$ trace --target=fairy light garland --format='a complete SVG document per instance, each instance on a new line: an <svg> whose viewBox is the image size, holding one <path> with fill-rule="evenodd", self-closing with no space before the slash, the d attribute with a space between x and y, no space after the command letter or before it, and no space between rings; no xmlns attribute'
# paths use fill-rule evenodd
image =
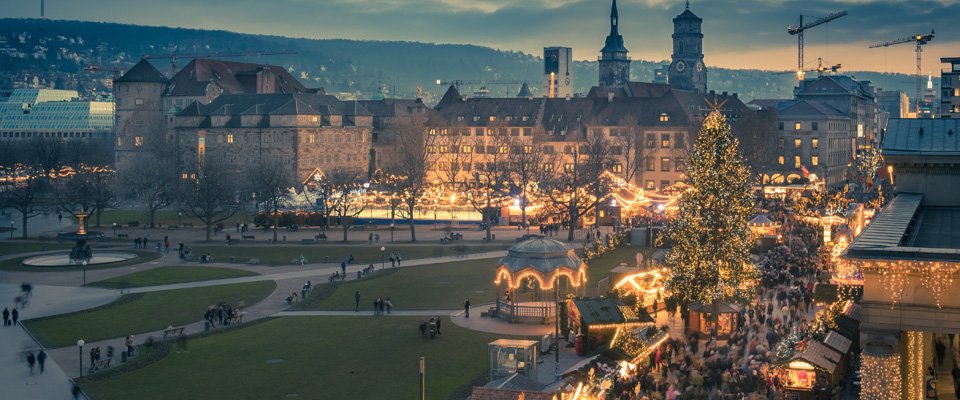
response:
<svg viewBox="0 0 960 400"><path fill-rule="evenodd" d="M930 289L937 307L942 309L942 302L945 296L949 293L957 274L960 273L960 263L937 261L911 260L868 260L848 259L844 262L864 271L873 271L879 274L879 280L884 290L888 292L891 302L891 307L899 303L902 299L908 277L912 275L919 277L921 286Z"/></svg>
<svg viewBox="0 0 960 400"><path fill-rule="evenodd" d="M862 386L860 400L900 400L902 387L900 369L901 360L900 355L896 353L883 355L879 354L874 354L864 351L862 354Z"/></svg>
<svg viewBox="0 0 960 400"><path fill-rule="evenodd" d="M911 400L924 400L924 356L923 333L916 331L905 331L907 346L907 367L906 381L907 385L906 399Z"/></svg>

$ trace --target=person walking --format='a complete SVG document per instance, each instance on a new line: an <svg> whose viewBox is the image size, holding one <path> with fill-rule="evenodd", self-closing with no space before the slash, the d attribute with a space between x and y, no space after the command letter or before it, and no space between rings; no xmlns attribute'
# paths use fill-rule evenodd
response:
<svg viewBox="0 0 960 400"><path fill-rule="evenodd" d="M470 299L468 298L466 298L464 302L464 308L465 318L469 318Z"/></svg>
<svg viewBox="0 0 960 400"><path fill-rule="evenodd" d="M27 362L30 370L30 374L33 375L35 362L36 362L36 359L34 355L31 350L31 352L28 352L27 358Z"/></svg>
<svg viewBox="0 0 960 400"><path fill-rule="evenodd" d="M62 213L58 212L58 223L61 223L62 225L62 221L63 217Z"/></svg>
<svg viewBox="0 0 960 400"><path fill-rule="evenodd" d="M359 306L361 298L361 295L359 290L358 289L355 293L355 312L358 312L359 310Z"/></svg>
<svg viewBox="0 0 960 400"><path fill-rule="evenodd" d="M2 312L3 326L9 326L10 324L10 320L9 322L10 317L10 313L9 309L5 307Z"/></svg>
<svg viewBox="0 0 960 400"><path fill-rule="evenodd" d="M41 374L43 374L45 369L45 361L47 358L47 354L41 349L37 356L37 360L39 368Z"/></svg>
<svg viewBox="0 0 960 400"><path fill-rule="evenodd" d="M387 314L391 314L393 306L390 296L385 301L385 305L387 313Z"/></svg>
<svg viewBox="0 0 960 400"><path fill-rule="evenodd" d="M11 321L12 321L11 325L14 326L16 326L18 322L19 316L19 311L16 309L18 308L14 308L11 314L12 318Z"/></svg>

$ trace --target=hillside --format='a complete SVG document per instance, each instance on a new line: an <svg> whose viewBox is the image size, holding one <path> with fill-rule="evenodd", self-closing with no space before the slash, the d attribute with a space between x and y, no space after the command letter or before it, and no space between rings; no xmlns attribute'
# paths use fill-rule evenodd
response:
<svg viewBox="0 0 960 400"><path fill-rule="evenodd" d="M436 86L437 79L527 81L537 95L543 67L541 57L514 51L504 51L475 45L333 39L320 40L244 34L231 32L74 21L27 19L0 19L0 88L37 81L61 88L75 88L88 93L92 90L107 91L111 68L127 69L144 54L262 51L289 51L297 54L231 58L231 60L259 62L283 65L309 87L321 87L342 97L366 98L376 93L380 82L391 97L414 97L420 85L426 102L436 101L445 88ZM709 77L709 88L718 91L738 92L745 100L757 98L786 98L791 96L794 76L756 70L732 70L713 67ZM870 80L886 90L913 91L913 78L909 75L868 72L852 72L859 79ZM574 71L577 92L585 92L597 81L597 62L576 62ZM631 79L639 81L652 81L655 67L664 62L634 60ZM489 87L495 96L514 96L519 85L497 85ZM170 59L156 59L154 64L165 73L170 71ZM99 65L103 70L93 72L83 70L89 65ZM180 59L180 66L189 60Z"/></svg>

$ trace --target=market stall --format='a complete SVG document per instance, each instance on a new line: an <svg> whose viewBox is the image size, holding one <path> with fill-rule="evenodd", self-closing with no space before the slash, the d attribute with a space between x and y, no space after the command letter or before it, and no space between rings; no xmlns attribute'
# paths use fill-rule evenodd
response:
<svg viewBox="0 0 960 400"><path fill-rule="evenodd" d="M812 400L816 398L816 391L830 390L837 384L838 380L839 363L841 354L820 342L812 341L807 343L804 348L778 367L778 372L785 392L784 397L788 399L807 400Z"/></svg>
<svg viewBox="0 0 960 400"><path fill-rule="evenodd" d="M637 314L630 307L622 305L618 300L602 298L576 298L569 300L567 305L568 323L563 332L568 332L568 339L572 336L578 354L582 355L597 347L608 344L615 335L618 329L624 329L651 326L655 324L648 314L644 313Z"/></svg>
<svg viewBox="0 0 960 400"><path fill-rule="evenodd" d="M712 316L714 311L712 305L695 303L689 306L689 318L687 318L686 334L698 333L704 335L710 335L715 326L714 320ZM727 339L734 330L738 329L736 316L739 310L735 305L727 303L723 303L718 306L719 314L717 318L716 329L717 337L721 339Z"/></svg>

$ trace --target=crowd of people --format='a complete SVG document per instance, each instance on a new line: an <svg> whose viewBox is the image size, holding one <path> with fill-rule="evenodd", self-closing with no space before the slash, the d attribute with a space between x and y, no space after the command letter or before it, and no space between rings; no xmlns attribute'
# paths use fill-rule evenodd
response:
<svg viewBox="0 0 960 400"><path fill-rule="evenodd" d="M242 322L244 313L241 311L241 307L234 307L224 302L214 305L208 307L204 314L204 319L210 327L227 326L233 323L238 323Z"/></svg>

